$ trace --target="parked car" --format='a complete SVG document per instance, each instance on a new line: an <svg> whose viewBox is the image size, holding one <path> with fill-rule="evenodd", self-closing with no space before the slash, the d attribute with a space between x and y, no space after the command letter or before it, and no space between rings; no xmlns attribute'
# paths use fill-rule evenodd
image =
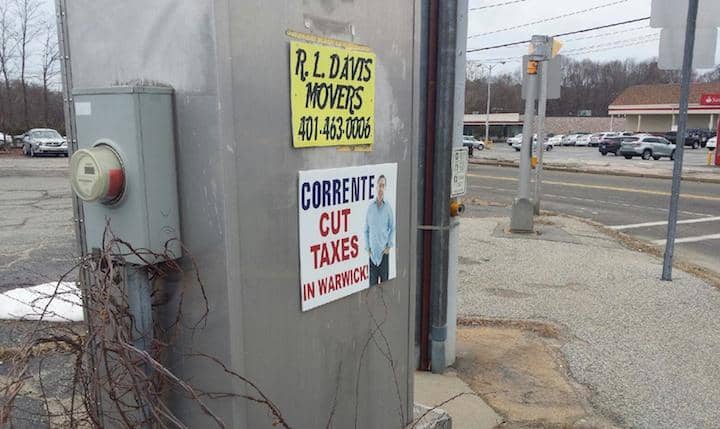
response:
<svg viewBox="0 0 720 429"><path fill-rule="evenodd" d="M668 140L662 137L647 134L627 138L622 141L620 150L620 154L627 159L631 159L635 156L639 156L645 160L653 159L658 160L662 157L668 157L674 161L676 145L672 143Z"/></svg>
<svg viewBox="0 0 720 429"><path fill-rule="evenodd" d="M522 133L518 134L517 134L513 137L508 138L506 141L507 142L509 146L511 146L515 143L522 142Z"/></svg>
<svg viewBox="0 0 720 429"><path fill-rule="evenodd" d="M577 134L568 134L563 137L561 144L563 146L567 146L574 145L575 141L577 138Z"/></svg>
<svg viewBox="0 0 720 429"><path fill-rule="evenodd" d="M620 133L616 132L606 132L602 133L596 133L591 135L589 143L589 146L596 147L598 147L601 141L606 138L609 137L614 137L619 136Z"/></svg>
<svg viewBox="0 0 720 429"><path fill-rule="evenodd" d="M709 138L706 143L706 148L711 151L716 149L717 145L717 137L715 136Z"/></svg>
<svg viewBox="0 0 720 429"><path fill-rule="evenodd" d="M30 130L24 134L23 143L23 153L27 156L33 157L45 154L50 154L68 156L68 148L66 140L55 130L51 129L46 129L39 128Z"/></svg>
<svg viewBox="0 0 720 429"><path fill-rule="evenodd" d="M639 138L632 136L624 136L620 136L612 137L608 137L604 139L600 142L599 148L599 152L605 157L608 153L612 153L616 156L620 156L620 150L622 142L626 141L629 142L635 141Z"/></svg>
<svg viewBox="0 0 720 429"><path fill-rule="evenodd" d="M563 140L565 136L561 134L560 134L552 136L548 140L548 142L552 144L554 146L562 146L563 144Z"/></svg>
<svg viewBox="0 0 720 429"><path fill-rule="evenodd" d="M468 148L468 152L471 157L475 149L481 151L485 149L485 144L477 140L474 136L463 136L463 146Z"/></svg>
<svg viewBox="0 0 720 429"><path fill-rule="evenodd" d="M578 136L575 142L575 146L590 146L591 134L586 134Z"/></svg>
<svg viewBox="0 0 720 429"><path fill-rule="evenodd" d="M698 135L690 133L689 131L686 131L684 146L688 146L694 148L692 149L697 149L701 147L701 141ZM677 142L677 131L670 131L663 134L663 137L671 142L671 143L676 144Z"/></svg>
<svg viewBox="0 0 720 429"><path fill-rule="evenodd" d="M552 151L554 147L554 145L547 140L543 142L543 149L546 151ZM512 147L517 151L519 152L520 151L522 146L522 142L517 142L519 143L513 143ZM537 146L537 135L533 135L533 142L532 149L533 153L536 150Z"/></svg>
<svg viewBox="0 0 720 429"><path fill-rule="evenodd" d="M705 128L692 128L688 129L688 133L699 140L701 144L701 147L706 147L707 141L711 138L716 136L716 132L712 130Z"/></svg>
<svg viewBox="0 0 720 429"><path fill-rule="evenodd" d="M563 139L562 145L567 146L575 146L578 139L579 138L583 136L589 134L587 133L573 133L575 134L570 134L565 136Z"/></svg>
<svg viewBox="0 0 720 429"><path fill-rule="evenodd" d="M509 139L508 140L508 141L511 147L512 147L518 151L520 150L522 142L522 134L519 134L514 137ZM537 139L537 135L535 133L533 136L533 144L535 143ZM511 143L509 142L512 141Z"/></svg>

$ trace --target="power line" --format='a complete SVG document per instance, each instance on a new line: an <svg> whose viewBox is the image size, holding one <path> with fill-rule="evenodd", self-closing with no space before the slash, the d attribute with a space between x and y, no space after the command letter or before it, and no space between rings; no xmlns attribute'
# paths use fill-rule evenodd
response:
<svg viewBox="0 0 720 429"><path fill-rule="evenodd" d="M507 1L503 3L490 4L490 5L469 8L469 11L476 11L491 8L509 5L513 4L520 3L527 1L528 0L514 0L510 1Z"/></svg>
<svg viewBox="0 0 720 429"><path fill-rule="evenodd" d="M614 44L596 45L583 48L579 48L575 50L570 51L565 55L570 56L575 56L581 54L592 53L621 48L632 46L640 45L661 40L658 34L657 36L650 38L642 38L634 39L635 41L631 43L627 43L619 45ZM600 46L609 46L604 48L598 49L592 49Z"/></svg>
<svg viewBox="0 0 720 429"><path fill-rule="evenodd" d="M608 36L633 32L643 30L651 28L647 26L643 26L641 27L633 28L629 29L621 30L613 32L603 33L587 36L569 39L562 40L563 43L575 42L576 41L591 39Z"/></svg>
<svg viewBox="0 0 720 429"><path fill-rule="evenodd" d="M471 39L507 31L513 30L556 20L604 8L627 2L629 0L618 0L613 2L603 4L590 8L567 13L562 15L555 16L532 22L506 28L468 36L468 39Z"/></svg>
<svg viewBox="0 0 720 429"><path fill-rule="evenodd" d="M645 42L659 40L659 34L649 34L633 38L592 45L577 48L566 51L564 55L569 55L587 50L593 50L597 48L608 47L613 47L621 45L625 45L627 43L632 43L644 41Z"/></svg>
<svg viewBox="0 0 720 429"><path fill-rule="evenodd" d="M659 35L647 39L646 36L630 39L621 40L609 43L593 45L575 49L562 54L567 57L571 57L589 53L593 53L628 47L635 46L657 41L659 40ZM513 57L492 58L467 61L471 63L489 63L512 62L520 62L523 56L517 56Z"/></svg>
<svg viewBox="0 0 720 429"><path fill-rule="evenodd" d="M651 17L644 17L615 23L611 24L593 27L569 32L552 35L552 37L560 37L568 35L583 33L597 30L607 28L629 24L642 21L649 20ZM526 40L514 42L491 46L471 49L467 50L467 53L482 51L518 45L529 43L531 39Z"/></svg>

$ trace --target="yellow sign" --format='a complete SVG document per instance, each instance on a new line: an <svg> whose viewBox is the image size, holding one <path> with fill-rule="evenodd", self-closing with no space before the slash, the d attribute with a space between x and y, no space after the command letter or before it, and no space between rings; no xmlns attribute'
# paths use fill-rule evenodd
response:
<svg viewBox="0 0 720 429"><path fill-rule="evenodd" d="M376 56L371 52L293 41L290 45L291 100L293 143L295 148L334 146L372 145L374 141L375 117L375 72Z"/></svg>
<svg viewBox="0 0 720 429"><path fill-rule="evenodd" d="M551 50L551 57L554 58L556 57L563 46L563 44L560 40L554 39L553 38L553 42Z"/></svg>

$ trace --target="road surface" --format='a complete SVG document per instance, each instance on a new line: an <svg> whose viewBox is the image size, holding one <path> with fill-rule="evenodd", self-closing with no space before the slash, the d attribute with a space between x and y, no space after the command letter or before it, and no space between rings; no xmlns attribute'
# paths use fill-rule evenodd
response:
<svg viewBox="0 0 720 429"><path fill-rule="evenodd" d="M635 178L605 175L543 171L544 189L543 209L593 220L663 248L666 233L671 181L662 179ZM720 273L720 184L683 182L680 207L676 254L680 257ZM518 168L477 165L470 165L468 175L468 193L466 197L469 216L509 215L509 209L517 191Z"/></svg>

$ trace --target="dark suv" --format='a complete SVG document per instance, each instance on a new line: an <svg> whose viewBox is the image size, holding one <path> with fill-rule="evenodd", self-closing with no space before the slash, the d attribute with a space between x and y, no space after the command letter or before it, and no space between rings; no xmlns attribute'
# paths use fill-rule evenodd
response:
<svg viewBox="0 0 720 429"><path fill-rule="evenodd" d="M684 146L689 146L693 148L693 149L697 149L701 147L701 140L699 135L691 133L688 129L685 136ZM671 131L669 132L663 133L662 137L666 138L668 140L673 144L677 144L677 131Z"/></svg>
<svg viewBox="0 0 720 429"><path fill-rule="evenodd" d="M700 141L702 147L706 147L708 139L716 136L716 132L709 129L703 128L688 128L688 133L696 138Z"/></svg>
<svg viewBox="0 0 720 429"><path fill-rule="evenodd" d="M607 137L601 140L599 144L599 152L605 157L608 153L612 153L616 156L620 156L620 151L621 145L623 141L633 141L638 139L631 136L624 135L626 136Z"/></svg>

